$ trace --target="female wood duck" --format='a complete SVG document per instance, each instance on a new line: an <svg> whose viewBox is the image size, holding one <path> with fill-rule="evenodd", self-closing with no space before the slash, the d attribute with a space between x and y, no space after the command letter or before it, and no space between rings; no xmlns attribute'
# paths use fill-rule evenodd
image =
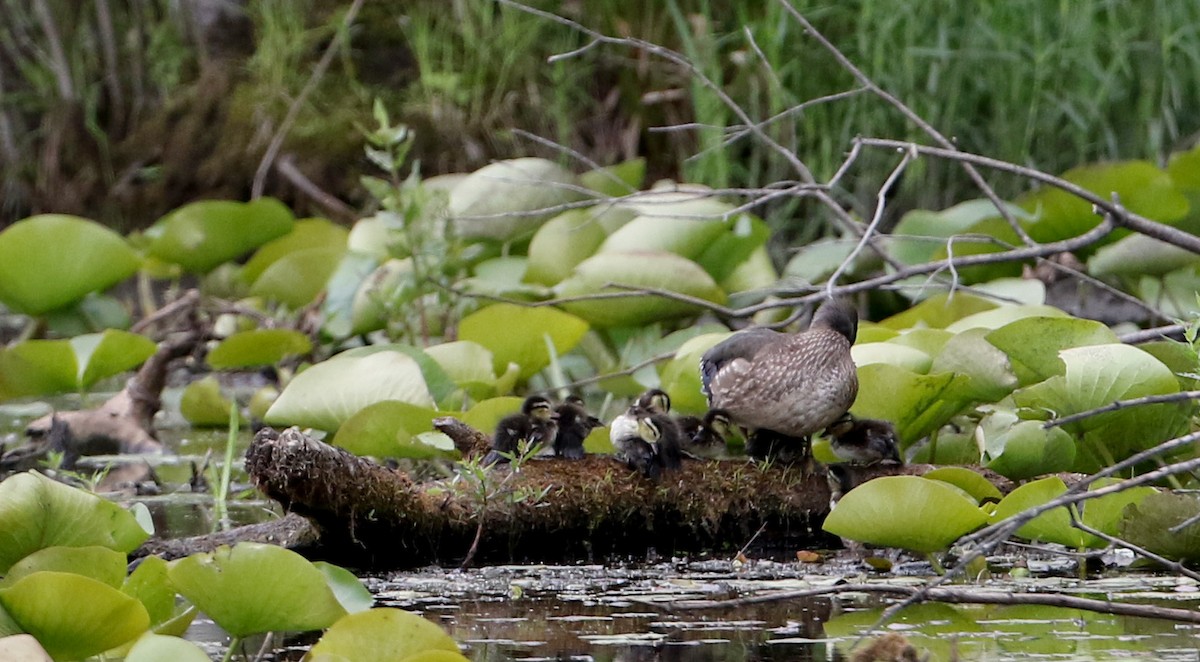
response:
<svg viewBox="0 0 1200 662"><path fill-rule="evenodd" d="M857 311L845 301L829 300L816 313L808 330L793 335L760 328L739 332L710 349L701 359L701 382L711 408L726 409L734 422L751 430L766 431L771 439L758 445L771 449L780 445L779 436L802 440L798 443L806 447L809 435L830 425L843 416L854 402L858 390L857 373L850 352L857 330ZM748 439L748 452L753 445Z"/></svg>
<svg viewBox="0 0 1200 662"><path fill-rule="evenodd" d="M726 445L728 436L732 433L733 424L728 413L720 409L712 409L707 412L703 418L692 416L684 416L676 418L676 423L679 429L683 453L698 458L713 459L723 457L727 449Z"/></svg>
<svg viewBox="0 0 1200 662"><path fill-rule="evenodd" d="M877 419L858 419L848 414L828 428L832 450L843 461L867 465L880 463L904 464L898 449L898 437L894 425L888 421Z"/></svg>
<svg viewBox="0 0 1200 662"><path fill-rule="evenodd" d="M637 434L613 440L619 456L630 466L649 478L656 479L666 470L676 470L682 466L682 458L679 429L674 420L664 413L642 413L636 420Z"/></svg>
<svg viewBox="0 0 1200 662"><path fill-rule="evenodd" d="M670 411L671 403L669 395L663 390L655 388L645 391L632 403L626 411L614 418L610 425L610 439L616 444L617 440L638 437L638 418L645 414L666 414Z"/></svg>
<svg viewBox="0 0 1200 662"><path fill-rule="evenodd" d="M577 396L570 396L556 408L557 420L557 433L554 440L554 447L555 455L569 459L580 459L585 456L584 441L593 428L604 426L601 421L587 412L582 399Z"/></svg>
<svg viewBox="0 0 1200 662"><path fill-rule="evenodd" d="M528 449L539 443L544 449L552 447L557 433L557 418L550 400L544 396L534 395L525 399L520 412L503 418L498 424L493 436L491 450L483 460L485 466L500 462L507 462L510 457L522 451L520 445L523 440Z"/></svg>

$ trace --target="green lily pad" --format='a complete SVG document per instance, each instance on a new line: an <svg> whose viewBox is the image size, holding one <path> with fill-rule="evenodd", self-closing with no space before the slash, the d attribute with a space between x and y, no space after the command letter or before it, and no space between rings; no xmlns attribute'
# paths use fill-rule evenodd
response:
<svg viewBox="0 0 1200 662"><path fill-rule="evenodd" d="M139 600L148 612L151 625L156 627L172 619L176 614L176 592L169 579L167 571L168 563L159 556L147 556L124 581L121 587L122 592Z"/></svg>
<svg viewBox="0 0 1200 662"><path fill-rule="evenodd" d="M1086 189L1107 200L1116 194L1124 207L1130 211L1163 223L1173 223L1187 214L1189 207L1188 200L1176 187L1170 176L1163 170L1146 161L1126 161L1121 162L1085 165L1065 172L1061 177ZM1021 199L1018 204L1036 217L1026 225L1029 235L1039 242L1056 241L1080 235L1093 228L1101 222L1101 217L1094 212L1091 203L1055 187L1046 187Z"/></svg>
<svg viewBox="0 0 1200 662"><path fill-rule="evenodd" d="M272 425L296 425L334 431L354 414L371 404L388 400L395 400L429 408L435 404L425 383L420 363L400 351L380 351L362 356L341 354L299 373L285 388L268 411L265 422Z"/></svg>
<svg viewBox="0 0 1200 662"><path fill-rule="evenodd" d="M879 322L882 326L897 330L920 327L945 328L957 321L971 315L997 308L997 304L984 298L961 292L951 297L946 294L937 294L906 310Z"/></svg>
<svg viewBox="0 0 1200 662"><path fill-rule="evenodd" d="M358 273L358 269L370 266L370 270L353 283L353 292L349 304L349 316L350 328L353 334L361 334L385 328L392 317L399 314L417 295L411 258L391 259L376 267L374 263L362 262L361 256L346 255L338 271L331 278L328 286L331 297L336 288L349 287L350 282ZM338 282L344 276L346 283Z"/></svg>
<svg viewBox="0 0 1200 662"><path fill-rule="evenodd" d="M959 393L968 380L967 376L945 373L922 375L885 362L859 367L858 372L859 392L851 411L858 417L881 419L892 421L905 448L943 425L967 405Z"/></svg>
<svg viewBox="0 0 1200 662"><path fill-rule="evenodd" d="M345 252L342 246L333 246L296 250L270 264L250 288L251 295L282 303L292 309L297 309L312 303L322 291L338 267Z"/></svg>
<svg viewBox="0 0 1200 662"><path fill-rule="evenodd" d="M340 358L352 358L363 357L382 352L398 352L406 355L416 361L420 368L426 387L436 403L442 403L457 390L457 386L442 368L440 364L422 349L409 345L398 343L391 343L362 347L349 350L339 355Z"/></svg>
<svg viewBox="0 0 1200 662"><path fill-rule="evenodd" d="M233 402L222 393L220 383L214 375L210 374L205 377L190 383L184 389L180 404L180 413L192 426L203 427L228 427L230 420L230 412Z"/></svg>
<svg viewBox="0 0 1200 662"><path fill-rule="evenodd" d="M547 221L535 234L528 249L529 262L524 277L527 282L554 285L569 276L578 264L595 253L606 237L605 230L596 219L597 208L569 210Z"/></svg>
<svg viewBox="0 0 1200 662"><path fill-rule="evenodd" d="M1083 505L1083 523L1101 532L1115 537L1120 535L1120 523L1131 507L1135 507L1149 497L1159 493L1154 487L1142 486L1125 489L1115 493L1088 500ZM1089 487L1089 491L1097 490L1119 482L1115 477L1096 481ZM1093 543L1092 547L1104 547L1109 543L1098 538Z"/></svg>
<svg viewBox="0 0 1200 662"><path fill-rule="evenodd" d="M583 197L576 189L575 177L559 165L546 159L527 157L496 162L475 171L455 186L449 195L449 213L454 219L458 235L466 239L487 239L504 242L529 235L550 217L560 212L556 207Z"/></svg>
<svg viewBox="0 0 1200 662"><path fill-rule="evenodd" d="M85 390L101 380L138 366L156 351L156 344L144 336L114 329L99 333L77 336L69 340L30 340L0 350L0 399L27 395L40 395Z"/></svg>
<svg viewBox="0 0 1200 662"><path fill-rule="evenodd" d="M25 632L33 635L54 659L80 659L96 655L130 641L145 632L149 625L149 617L139 601L100 581L74 573L41 571L26 576L7 588L0 589L0 605Z"/></svg>
<svg viewBox="0 0 1200 662"><path fill-rule="evenodd" d="M1059 507L1039 515L1018 529L1016 535L1029 540L1058 543L1073 549L1083 549L1095 537L1071 526L1069 514L1066 507ZM992 522L998 522L1031 508L1040 506L1064 494L1067 488L1062 479L1056 476L1051 476L1022 485L1002 499L991 516Z"/></svg>
<svg viewBox="0 0 1200 662"><path fill-rule="evenodd" d="M873 364L890 364L920 374L927 373L932 365L932 359L930 355L917 349L894 342L857 343L850 349L855 365L861 368Z"/></svg>
<svg viewBox="0 0 1200 662"><path fill-rule="evenodd" d="M495 396L498 379L494 370L494 357L490 351L478 343L466 340L461 340L429 346L424 350L442 369L452 381L467 392L473 399L480 400Z"/></svg>
<svg viewBox="0 0 1200 662"><path fill-rule="evenodd" d="M890 235L888 245L892 256L908 265L922 264L933 260L948 238L966 233L985 220L999 218L1000 214L994 203L984 198L962 202L941 211L912 210L904 214ZM1025 212L1011 204L1007 208L1017 219L1026 216Z"/></svg>
<svg viewBox="0 0 1200 662"><path fill-rule="evenodd" d="M167 636L151 633L147 633L140 637L125 657L125 662L160 662L165 659L174 662L211 662L210 658L200 647L193 643L176 636Z"/></svg>
<svg viewBox="0 0 1200 662"><path fill-rule="evenodd" d="M293 229L293 214L279 201L269 198L261 198L247 203L213 200L190 203L173 211L160 219L144 233L149 242L147 249L149 254L165 262L178 264L192 273L207 273L221 264L239 257L271 240L284 236Z"/></svg>
<svg viewBox="0 0 1200 662"><path fill-rule="evenodd" d="M339 427L332 443L357 455L384 458L432 459L447 456L443 451L425 444L416 438L418 434L432 430L432 419L445 414L436 410L397 401L382 401L365 407L349 418Z"/></svg>
<svg viewBox="0 0 1200 662"><path fill-rule="evenodd" d="M287 358L309 353L312 348L311 340L305 334L289 329L254 329L235 333L222 341L207 355L207 361L211 367L221 370L273 365Z"/></svg>
<svg viewBox="0 0 1200 662"><path fill-rule="evenodd" d="M459 339L474 342L491 351L496 374L506 373L509 362L520 365L520 378L525 379L537 373L551 363L546 340L548 336L557 355L561 356L575 347L588 330L588 324L574 315L548 307L534 308L502 303L486 307L463 318L459 326Z"/></svg>
<svg viewBox="0 0 1200 662"><path fill-rule="evenodd" d="M998 329L1015 321L1032 317L1067 317L1066 313L1052 306L1040 305L1009 305L999 307L995 309L974 314L963 318L947 326L946 330L957 333L974 328Z"/></svg>
<svg viewBox="0 0 1200 662"><path fill-rule="evenodd" d="M458 418L468 425L489 435L497 426L500 420L507 416L520 411L523 402L522 398L511 396L505 396L488 399L477 403Z"/></svg>
<svg viewBox="0 0 1200 662"><path fill-rule="evenodd" d="M0 233L0 301L15 311L38 315L63 307L80 300L88 293L105 290L135 273L140 263L138 256L120 235L91 220L60 214L48 214L35 216L16 222Z"/></svg>
<svg viewBox="0 0 1200 662"><path fill-rule="evenodd" d="M579 264L572 276L563 281L555 288L558 296L565 298L612 292L623 292L629 295L618 298L583 300L562 303L560 307L599 327L622 326L641 326L700 312L700 307L690 303L648 294L634 295L628 288L650 288L670 291L723 305L726 297L709 274L694 262L669 252L629 252L625 253L600 253ZM618 289L611 285L626 286Z"/></svg>
<svg viewBox="0 0 1200 662"><path fill-rule="evenodd" d="M1190 525L1178 531L1170 531L1175 527L1200 514L1200 498L1195 494L1161 492L1146 496L1124 513L1118 525L1120 537L1130 542L1169 559L1193 562L1200 559L1200 522L1193 521Z"/></svg>
<svg viewBox="0 0 1200 662"><path fill-rule="evenodd" d="M1153 275L1160 276L1175 270L1200 264L1200 256L1189 250L1140 234L1133 234L1101 248L1087 260L1088 274L1096 276L1130 276Z"/></svg>
<svg viewBox="0 0 1200 662"><path fill-rule="evenodd" d="M353 573L339 566L325 562L318 561L312 563L325 577L328 585L333 592L335 597L348 614L366 611L372 607L374 599L371 593Z"/></svg>
<svg viewBox="0 0 1200 662"><path fill-rule="evenodd" d="M1057 427L1045 429L1040 421L1022 421L997 434L986 434L985 447L989 459L986 464L988 468L1013 480L1021 480L1045 474L1072 470L1076 457L1075 442L1069 434Z"/></svg>
<svg viewBox="0 0 1200 662"><path fill-rule="evenodd" d="M869 481L848 492L825 520L823 528L832 534L870 544L908 549L921 552L934 552L947 549L955 540L987 523L987 517L972 499L956 488L939 481L912 476L890 476Z"/></svg>
<svg viewBox="0 0 1200 662"><path fill-rule="evenodd" d="M771 288L780 279L765 245L756 249L725 278L718 282L720 288L726 292L732 293ZM773 315L783 311L764 311L755 317L755 322L761 324L767 324L778 320L772 319L764 320L759 318L763 315Z"/></svg>
<svg viewBox="0 0 1200 662"><path fill-rule="evenodd" d="M831 276L853 251L857 243L856 239L828 238L815 241L799 248L783 268L783 277L797 278L808 284L820 283Z"/></svg>
<svg viewBox="0 0 1200 662"><path fill-rule="evenodd" d="M304 631L322 629L330 626L347 613L327 582L325 574L297 553L273 545L241 542L233 547L223 546L211 553L196 554L170 563L168 573L177 590L230 634L239 637L274 631Z"/></svg>
<svg viewBox="0 0 1200 662"><path fill-rule="evenodd" d="M686 340L676 351L675 356L660 369L660 387L670 395L673 410L686 413L702 413L707 410L707 401L701 390L701 385L698 367L702 355L709 349L729 336L727 333L708 333Z"/></svg>
<svg viewBox="0 0 1200 662"><path fill-rule="evenodd" d="M988 500L998 501L1002 496L994 484L977 472L964 467L947 466L938 468L925 473L921 477L930 480L939 480L958 487L981 503Z"/></svg>
<svg viewBox="0 0 1200 662"><path fill-rule="evenodd" d="M1063 373L1065 367L1058 355L1061 350L1076 347L1107 344L1118 342L1116 336L1106 325L1090 320L1060 317L1027 317L1008 324L988 333L986 337L989 342L1008 356L1010 364L1022 387Z"/></svg>
<svg viewBox="0 0 1200 662"><path fill-rule="evenodd" d="M96 545L127 553L136 548L150 536L151 531L145 530L132 513L111 502L84 491L66 486L35 472L26 472L12 476L0 483L0 573L7 573L16 562L38 550L58 546L82 547Z"/></svg>
<svg viewBox="0 0 1200 662"><path fill-rule="evenodd" d="M968 379L961 392L962 397L973 401L992 402L1000 400L1017 388L1018 380L1012 370L1008 356L985 338L991 332L983 327L965 331L953 336L935 357L929 373L950 372L965 375Z"/></svg>
<svg viewBox="0 0 1200 662"><path fill-rule="evenodd" d="M261 246L241 269L241 277L246 284L253 284L274 263L297 251L318 248L326 249L346 246L349 234L348 229L322 218L310 218L296 221L290 232Z"/></svg>
<svg viewBox="0 0 1200 662"><path fill-rule="evenodd" d="M581 185L607 197L620 197L636 192L641 186L645 177L646 163L645 159L639 157L622 162L612 166L598 168L583 174L579 177Z"/></svg>
<svg viewBox="0 0 1200 662"><path fill-rule="evenodd" d="M435 624L421 617L399 609L389 608L378 608L346 616L330 627L309 652L315 660L329 655L332 659L369 660L377 662L400 662L423 659L418 656L428 651L441 651L453 655L449 658L429 658L429 662L448 662L466 660L461 655L453 639Z"/></svg>
<svg viewBox="0 0 1200 662"><path fill-rule="evenodd" d="M40 549L28 555L13 565L0 581L0 588L10 586L24 577L40 571L69 572L91 578L114 588L120 587L125 579L126 555L106 547L97 546L75 547L56 546Z"/></svg>
<svg viewBox="0 0 1200 662"><path fill-rule="evenodd" d="M1121 344L1105 344L1062 350L1059 355L1065 367L1064 373L1015 392L1013 396L1016 404L1038 414L1050 413L1063 416L1090 410L1119 400L1179 392L1179 382L1168 368L1149 354L1137 348ZM1186 402L1148 405L1107 412L1062 427L1080 442L1074 471L1090 473L1182 433L1187 427L1194 403Z"/></svg>

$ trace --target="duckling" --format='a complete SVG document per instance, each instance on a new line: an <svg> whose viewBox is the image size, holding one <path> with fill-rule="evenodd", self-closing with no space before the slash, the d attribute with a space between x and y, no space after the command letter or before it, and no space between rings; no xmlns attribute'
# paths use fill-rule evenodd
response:
<svg viewBox="0 0 1200 662"><path fill-rule="evenodd" d="M614 418L610 425L610 438L615 444L618 440L638 436L637 419L642 413L668 414L671 406L670 397L665 391L656 388L645 391L632 403L626 411Z"/></svg>
<svg viewBox="0 0 1200 662"><path fill-rule="evenodd" d="M809 435L832 424L846 413L857 395L858 381L850 350L856 336L858 319L856 309L842 300L829 300L816 313L808 330L793 335L760 328L740 332L713 347L703 355L700 366L702 386L711 407L727 410L733 422L757 432L748 441L747 450L764 449L769 453L795 441L784 442L780 437L791 438L807 449Z"/></svg>
<svg viewBox="0 0 1200 662"><path fill-rule="evenodd" d="M651 479L657 479L663 471L679 469L682 465L682 458L679 429L674 420L665 414L653 413L644 413L636 419L637 434L624 437L614 442L619 454L631 468L635 469Z"/></svg>
<svg viewBox="0 0 1200 662"><path fill-rule="evenodd" d="M584 401L577 396L572 395L567 398L556 409L558 427L554 442L555 455L570 459L580 459L585 456L584 441L593 428L604 426L602 422L594 416L589 415L584 406Z"/></svg>
<svg viewBox="0 0 1200 662"><path fill-rule="evenodd" d="M508 462L504 454L512 455L520 451L520 443L523 439L529 448L539 443L545 448L553 444L557 433L557 416L553 410L551 401L544 396L534 395L525 399L520 412L506 417L499 422L493 436L491 450L483 460L485 466L500 462Z"/></svg>
<svg viewBox="0 0 1200 662"><path fill-rule="evenodd" d="M898 449L898 437L894 425L888 421L877 419L858 419L848 414L828 428L832 450L843 461L867 465L881 463L904 464Z"/></svg>
<svg viewBox="0 0 1200 662"><path fill-rule="evenodd" d="M712 409L707 412L703 418L692 416L683 416L675 419L680 432L680 438L684 454L699 458L715 459L725 455L727 438L731 434L733 425L728 413L720 409Z"/></svg>

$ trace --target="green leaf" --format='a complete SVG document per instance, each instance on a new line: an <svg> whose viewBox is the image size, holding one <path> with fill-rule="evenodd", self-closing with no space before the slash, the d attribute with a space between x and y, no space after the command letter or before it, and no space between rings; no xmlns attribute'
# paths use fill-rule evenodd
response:
<svg viewBox="0 0 1200 662"><path fill-rule="evenodd" d="M12 476L0 483L0 573L7 573L14 563L40 549L58 546L82 547L96 545L127 553L136 548L149 537L150 532L143 529L133 514L117 505L87 492L58 483L35 472L26 472Z"/></svg>
<svg viewBox="0 0 1200 662"><path fill-rule="evenodd" d="M524 399L512 396L505 396L493 398L479 402L458 418L472 427L485 433L489 434L495 429L502 418L519 411Z"/></svg>
<svg viewBox="0 0 1200 662"><path fill-rule="evenodd" d="M228 427L230 419L230 410L234 403L222 393L221 386L215 375L209 374L203 378L192 382L185 387L181 396L180 413L192 426L203 427Z"/></svg>
<svg viewBox="0 0 1200 662"><path fill-rule="evenodd" d="M964 467L946 466L925 473L920 477L930 480L937 480L951 484L961 489L980 503L990 500L999 501L1002 495L992 482L975 471Z"/></svg>
<svg viewBox="0 0 1200 662"><path fill-rule="evenodd" d="M394 351L403 353L417 362L420 367L424 381L435 403L441 403L447 400L457 389L456 384L436 360L423 350L409 345L394 343L395 344L377 345L350 350L342 354L347 358L365 356L383 351Z"/></svg>
<svg viewBox="0 0 1200 662"><path fill-rule="evenodd" d="M0 590L0 604L26 632L33 635L53 658L74 660L96 655L130 641L146 631L149 625L149 617L140 602L97 580L72 573L44 571L26 576L11 586Z"/></svg>
<svg viewBox="0 0 1200 662"><path fill-rule="evenodd" d="M637 191L641 186L645 177L646 159L638 157L612 166L597 168L580 176L580 184L606 197L619 197L628 195Z"/></svg>
<svg viewBox="0 0 1200 662"><path fill-rule="evenodd" d="M1065 506L1042 513L1017 530L1016 535L1030 540L1057 543L1072 549L1082 549L1094 540L1093 536L1071 526L1070 515ZM1031 508L1040 506L1064 494L1067 488L1060 477L1051 476L1027 483L1019 487L1000 501L991 517L991 522L998 522Z"/></svg>
<svg viewBox="0 0 1200 662"><path fill-rule="evenodd" d="M376 258L352 251L346 251L326 285L326 296L321 309L322 331L326 334L335 338L343 338L356 333L364 333L382 328L385 323L382 306L371 305L371 320L361 320L354 317L356 313L355 308L360 292L367 289L366 279L380 266ZM361 322L363 328L356 331L353 325L357 322ZM371 301L363 303L375 303Z"/></svg>
<svg viewBox="0 0 1200 662"><path fill-rule="evenodd" d="M114 329L108 329L102 333L77 336L69 341L75 355L79 371L77 377L79 387L85 389L102 379L118 374L136 367L156 352L156 344L151 340L141 335Z"/></svg>
<svg viewBox="0 0 1200 662"><path fill-rule="evenodd" d="M529 235L550 217L560 212L556 207L583 197L576 189L575 177L568 171L553 162L539 158L527 157L496 162L474 172L454 187L449 196L448 210L454 220L458 235L468 240L487 239L504 242Z"/></svg>
<svg viewBox="0 0 1200 662"><path fill-rule="evenodd" d="M250 292L253 296L258 296L282 303L294 310L310 304L325 287L327 282L337 269L345 252L342 246L297 249L269 265L251 287Z"/></svg>
<svg viewBox="0 0 1200 662"><path fill-rule="evenodd" d="M285 329L254 329L235 333L222 341L207 355L207 361L211 367L219 370L255 367L273 365L287 358L309 353L313 347L308 336L295 330Z"/></svg>
<svg viewBox="0 0 1200 662"><path fill-rule="evenodd" d="M24 577L40 571L68 572L91 578L114 588L120 587L125 579L126 565L126 555L106 547L97 546L75 547L56 546L38 550L25 557L12 566L0 582L0 588L10 586Z"/></svg>
<svg viewBox="0 0 1200 662"><path fill-rule="evenodd" d="M1049 473L1070 471L1074 465L1076 457L1075 442L1069 434L1057 427L1045 429L1040 421L1022 421L998 434L986 434L985 439L985 450L990 459L986 463L987 468L1013 480L1021 480Z"/></svg>
<svg viewBox="0 0 1200 662"><path fill-rule="evenodd" d="M104 290L132 275L139 268L140 260L135 252L120 235L95 222L78 217L58 214L37 215L17 222L0 233L0 301L15 311L38 315L63 307L80 300L88 293Z"/></svg>
<svg viewBox="0 0 1200 662"><path fill-rule="evenodd" d="M1162 492L1148 495L1124 512L1118 526L1120 537L1132 543L1169 559L1193 562L1200 559L1200 522L1193 518L1200 514L1200 498L1195 494ZM1170 530L1191 519L1191 525L1177 531Z"/></svg>
<svg viewBox="0 0 1200 662"><path fill-rule="evenodd" d="M354 335L385 328L392 317L402 314L405 305L417 296L411 258L389 260L378 267L371 265L372 271L362 277L356 285L349 307L351 330ZM334 291L334 282L331 278L330 291ZM341 268L348 266L344 259ZM346 273L346 279L354 274ZM339 278L338 273L332 278Z"/></svg>
<svg viewBox="0 0 1200 662"><path fill-rule="evenodd" d="M707 410L707 401L701 390L701 384L698 368L701 356L709 349L729 336L727 333L708 333L687 340L677 349L674 358L660 368L660 387L670 395L673 410L688 413L702 413Z"/></svg>
<svg viewBox="0 0 1200 662"><path fill-rule="evenodd" d="M494 370L494 357L490 351L478 343L465 340L460 340L426 347L425 353L437 363L449 378L460 387L464 388L473 399L480 400L496 395L496 386L498 379Z"/></svg>
<svg viewBox="0 0 1200 662"><path fill-rule="evenodd" d="M694 262L668 252L630 252L626 253L601 253L586 260L577 266L574 274L556 287L557 296L568 298L602 293L621 292L632 294L630 288L648 288L666 290L722 305L727 299L710 275ZM561 307L598 327L621 326L643 326L650 323L698 313L702 308L691 303L647 294L608 299L581 300L561 303Z"/></svg>
<svg viewBox="0 0 1200 662"><path fill-rule="evenodd" d="M1130 276L1153 275L1160 276L1175 270L1200 264L1200 256L1189 250L1140 234L1134 234L1101 248L1087 260L1088 273L1094 276Z"/></svg>
<svg viewBox="0 0 1200 662"><path fill-rule="evenodd" d="M921 552L933 552L946 549L956 540L986 523L987 517L972 500L961 491L940 481L911 476L889 476L868 481L847 493L825 520L823 529L835 535L875 545L903 548Z"/></svg>
<svg viewBox="0 0 1200 662"><path fill-rule="evenodd" d="M350 660L371 660L375 662L402 662L428 651L442 651L459 655L454 660L463 660L453 639L433 623L417 615L394 608L378 608L346 616L333 625L311 649L310 654L315 660L325 656L333 656Z"/></svg>
<svg viewBox="0 0 1200 662"><path fill-rule="evenodd" d="M432 407L434 403L418 362L402 352L388 350L360 356L344 353L311 367L295 376L268 410L265 422L272 425L295 425L333 431L356 413L369 405L387 400L396 400L424 407Z"/></svg>
<svg viewBox="0 0 1200 662"><path fill-rule="evenodd" d="M293 214L279 201L268 197L246 203L212 200L190 203L173 211L160 219L144 233L149 242L148 253L165 262L178 264L192 273L207 273L219 265L239 257L269 241L286 235L293 227Z"/></svg>
<svg viewBox="0 0 1200 662"><path fill-rule="evenodd" d="M179 592L230 634L239 637L274 631L304 631L322 629L330 626L347 613L329 586L325 575L299 554L274 545L242 542L233 547L223 546L211 553L196 554L170 563L167 573Z"/></svg>
<svg viewBox="0 0 1200 662"><path fill-rule="evenodd" d="M905 213L890 235L888 243L892 256L908 265L921 264L933 260L938 250L944 247L946 239L966 233L982 221L999 217L999 210L990 200L978 199L960 203L939 212L919 209ZM1025 217L1023 210L1008 204L1009 211L1017 218Z"/></svg>
<svg viewBox="0 0 1200 662"><path fill-rule="evenodd" d="M932 359L929 354L913 348L893 342L858 343L851 348L852 356L855 364L860 368L873 364L890 364L920 374L927 373L931 367Z"/></svg>
<svg viewBox="0 0 1200 662"><path fill-rule="evenodd" d="M1093 409L1119 400L1179 392L1178 381L1168 368L1149 354L1135 347L1121 344L1106 344L1062 350L1059 355L1065 367L1064 374L1014 392L1013 396L1018 406L1028 408L1039 414L1052 413L1060 417ZM1100 414L1063 427L1081 442L1074 470L1090 473L1179 434L1186 429L1194 404L1187 402L1138 406Z"/></svg>
<svg viewBox="0 0 1200 662"><path fill-rule="evenodd" d="M856 240L836 238L828 238L815 241L799 248L783 268L784 278L798 278L803 282L811 284L822 282L833 274L837 269L850 255L857 244Z"/></svg>
<svg viewBox="0 0 1200 662"><path fill-rule="evenodd" d="M446 453L421 442L415 435L432 430L432 419L445 414L436 410L396 401L382 401L365 407L349 418L339 427L332 443L362 457L428 459L445 457Z"/></svg>
<svg viewBox="0 0 1200 662"><path fill-rule="evenodd" d="M953 298L946 294L937 294L902 312L879 322L880 325L896 330L925 326L935 328L944 328L965 317L981 312L996 309L998 305L986 299L962 292L955 294Z"/></svg>
<svg viewBox="0 0 1200 662"><path fill-rule="evenodd" d="M605 231L596 218L598 208L569 210L547 221L535 234L528 248L528 264L524 277L526 282L554 285L570 275L578 264L595 253L606 237Z"/></svg>
<svg viewBox="0 0 1200 662"><path fill-rule="evenodd" d="M1088 526L1101 532L1116 537L1120 535L1120 522L1127 509L1140 503L1150 496L1159 493L1155 488L1145 486L1126 489L1097 498L1090 499L1083 504L1083 523ZM1115 477L1096 481L1089 488L1089 492L1097 490L1119 482ZM1106 547L1108 542L1097 538L1092 547Z"/></svg>
<svg viewBox="0 0 1200 662"><path fill-rule="evenodd" d="M880 363L858 367L859 392L851 411L859 417L889 420L895 424L903 446L906 447L939 428L961 410L967 404L958 394L969 378L951 373L921 375L891 364Z"/></svg>
<svg viewBox="0 0 1200 662"><path fill-rule="evenodd" d="M1065 367L1058 355L1060 351L1068 348L1115 343L1118 338L1106 325L1090 320L1060 317L1027 317L1008 324L988 333L985 339L1008 356L1010 364L1021 385L1026 386L1064 373Z"/></svg>
<svg viewBox="0 0 1200 662"><path fill-rule="evenodd" d="M349 234L348 229L322 218L310 218L295 222L290 232L261 246L242 268L241 277L246 284L254 284L268 267L292 253L307 249L345 248Z"/></svg>
<svg viewBox="0 0 1200 662"><path fill-rule="evenodd" d="M1045 305L1006 305L995 309L973 314L958 320L946 327L947 330L956 333L975 328L998 329L1015 321L1032 317L1068 317L1066 313L1056 308Z"/></svg>
<svg viewBox="0 0 1200 662"><path fill-rule="evenodd" d="M550 356L544 338L548 335L559 357L574 348L588 331L588 324L576 316L548 307L534 308L502 303L486 307L463 318L459 326L459 339L474 342L491 351L494 361L494 367L497 374L505 372L509 363L520 365L520 378L525 380L550 364Z"/></svg>
<svg viewBox="0 0 1200 662"><path fill-rule="evenodd" d="M719 285L724 291L732 293L761 289L766 289L774 286L779 278L766 246L764 245L755 250L724 279L719 281ZM762 324L768 323L761 320L759 315L755 315L755 322ZM780 311L762 311L766 314L774 314Z"/></svg>
<svg viewBox="0 0 1200 662"><path fill-rule="evenodd" d="M335 597L347 613L356 613L370 609L374 601L372 594L354 574L339 566L325 562L314 562L313 566L323 573L329 587L333 592Z"/></svg>
<svg viewBox="0 0 1200 662"><path fill-rule="evenodd" d="M961 396L968 400L982 402L995 402L1011 393L1018 385L1017 377L1013 373L1008 356L985 338L990 331L982 327L961 332L949 340L935 358L929 372L951 372L965 375L969 380L962 387Z"/></svg>
<svg viewBox="0 0 1200 662"><path fill-rule="evenodd" d="M209 656L198 645L177 637L146 633L136 642L125 657L125 662L161 662L166 659L175 662L211 662Z"/></svg>
<svg viewBox="0 0 1200 662"><path fill-rule="evenodd" d="M168 563L159 556L147 556L124 581L121 587L122 592L140 601L146 609L152 626L157 626L166 622L174 616L176 611L176 593L174 587L170 582L167 571Z"/></svg>
<svg viewBox="0 0 1200 662"><path fill-rule="evenodd" d="M1187 214L1189 207L1186 197L1178 190L1168 174L1151 163L1143 161L1120 162L1086 165L1064 172L1061 177L1086 189L1109 201L1116 194L1125 209L1162 223L1173 223ZM1019 205L1034 215L1035 219L1026 226L1030 236L1040 243L1056 241L1080 235L1097 226L1102 219L1092 209L1092 204L1058 188L1046 187L1021 199Z"/></svg>
<svg viewBox="0 0 1200 662"><path fill-rule="evenodd" d="M77 387L77 365L74 352L68 341L58 340L28 340L7 348L0 348L0 398L7 399L28 395L40 395L75 391Z"/></svg>

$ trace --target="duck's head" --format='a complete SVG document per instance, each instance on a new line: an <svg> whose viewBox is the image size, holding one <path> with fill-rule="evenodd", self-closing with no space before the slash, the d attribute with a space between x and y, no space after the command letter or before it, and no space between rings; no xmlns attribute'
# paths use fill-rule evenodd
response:
<svg viewBox="0 0 1200 662"><path fill-rule="evenodd" d="M832 299L827 301L815 312L810 328L814 329L821 328L831 329L845 337L852 345L856 338L858 322L858 316L856 308L847 301L838 299Z"/></svg>
<svg viewBox="0 0 1200 662"><path fill-rule="evenodd" d="M712 409L707 412L704 418L704 423L716 434L723 438L728 438L731 434L733 430L733 424L729 414L725 410L719 409Z"/></svg>
<svg viewBox="0 0 1200 662"><path fill-rule="evenodd" d="M662 437L665 432L662 419L657 416L643 416L638 418L638 435L645 441L651 444L657 443Z"/></svg>
<svg viewBox="0 0 1200 662"><path fill-rule="evenodd" d="M669 412L671 407L671 401L669 395L661 389L656 388L648 390L639 396L634 406L653 413L660 414L664 414Z"/></svg>
<svg viewBox="0 0 1200 662"><path fill-rule="evenodd" d="M554 415L554 410L551 402L548 398L538 395L527 397L522 406L522 413L534 419L542 421L548 421L552 419Z"/></svg>

